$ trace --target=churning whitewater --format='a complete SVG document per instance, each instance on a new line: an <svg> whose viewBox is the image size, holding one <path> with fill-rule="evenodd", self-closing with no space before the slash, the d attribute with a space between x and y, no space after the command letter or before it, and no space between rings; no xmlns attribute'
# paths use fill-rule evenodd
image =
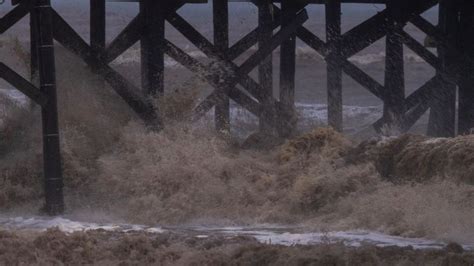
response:
<svg viewBox="0 0 474 266"><path fill-rule="evenodd" d="M316 127L287 141L275 140L264 147L252 146L252 136L247 141L215 134L206 123L190 124L183 119L192 108L199 85L179 88L168 94L163 109L167 115L167 126L162 132L155 132L142 125L120 99L97 78L92 78L86 67L70 54L63 51L58 56L58 78L63 162L68 220L105 224L141 224L146 228L187 228L199 226L207 228L237 227L252 228L259 225L279 225L285 228L300 228L293 234L313 232L363 232L388 236L423 239L439 243L457 242L468 247L474 244L474 168L474 136L462 136L451 139L432 139L417 135L372 138L361 142L324 127ZM16 217L31 217L41 208L42 198L41 142L38 110L4 92L2 97L1 130L1 166L0 207L4 219L11 222ZM15 47L19 43L9 42L1 45ZM7 227L7 223L0 223L0 228Z"/></svg>

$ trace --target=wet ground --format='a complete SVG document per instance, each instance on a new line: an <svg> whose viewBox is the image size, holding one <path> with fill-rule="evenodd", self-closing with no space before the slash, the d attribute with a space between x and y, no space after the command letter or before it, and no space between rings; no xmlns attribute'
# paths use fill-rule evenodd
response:
<svg viewBox="0 0 474 266"><path fill-rule="evenodd" d="M114 233L144 233L163 234L167 233L185 235L201 239L216 237L250 237L263 244L284 245L284 246L334 244L339 243L349 247L359 247L365 245L371 245L379 247L387 247L391 246L404 247L411 247L414 249L444 249L449 243L418 238L407 238L387 235L380 233L361 230L330 232L312 232L307 228L295 226L269 225L216 227L214 226L182 226L166 227L138 225L133 224L103 223L80 222L60 217L53 218L47 217L0 217L0 230L4 230L18 232L24 231L31 232L43 232L50 229L57 229L65 233L84 232L98 230ZM466 250L474 250L474 245L461 245Z"/></svg>
<svg viewBox="0 0 474 266"><path fill-rule="evenodd" d="M214 234L210 235L191 235L178 232L149 233L133 231L125 233L100 230L67 234L56 229L52 229L42 233L34 232L19 232L15 233L0 231L0 264L7 265L20 265L24 264L33 265L129 265L474 265L474 253L465 250L457 244L451 244L442 249L415 249L411 246L405 247L392 246L388 247L379 247L369 244L365 244L356 248L328 241L318 245L289 245L263 244L250 236Z"/></svg>

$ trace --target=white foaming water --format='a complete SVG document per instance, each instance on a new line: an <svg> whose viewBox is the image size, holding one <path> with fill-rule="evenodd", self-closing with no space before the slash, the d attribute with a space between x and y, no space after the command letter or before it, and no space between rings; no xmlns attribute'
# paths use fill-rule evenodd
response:
<svg viewBox="0 0 474 266"><path fill-rule="evenodd" d="M354 133L369 126L379 118L381 117L383 110L383 106L351 106L345 105L343 109L345 124L345 133ZM300 129L304 130L312 128L315 126L327 125L328 112L326 104L318 104L296 103L296 111L298 115L298 125ZM246 129L251 129L257 125L258 125L258 118L253 115L240 106L233 103L231 106L231 115L232 125L236 127L237 133L244 135L248 133ZM8 96L20 105L26 105L28 101L27 97L17 90L0 89L0 93ZM213 121L213 112L209 112L206 118L207 121Z"/></svg>
<svg viewBox="0 0 474 266"><path fill-rule="evenodd" d="M208 227L204 226L194 227L154 227L141 225L125 224L106 224L75 221L60 217L53 218L43 217L0 217L0 230L15 231L35 231L42 232L48 229L57 228L62 231L67 233L91 231L92 230L103 230L113 232L139 232L154 233L158 234L168 232L175 232L184 233L197 238L205 238L218 235L225 236L245 236L254 237L259 243L290 246L295 245L315 245L341 243L347 246L354 247L359 247L366 244L374 245L380 247L396 246L399 247L407 247L411 246L415 249L443 249L447 244L443 242L418 238L406 238L388 235L380 233L360 230L332 232L306 232L303 228L279 226L272 225L251 227ZM466 250L474 250L474 245L463 245Z"/></svg>
<svg viewBox="0 0 474 266"><path fill-rule="evenodd" d="M154 228L139 225L119 224L101 224L97 223L73 221L62 217L50 218L50 219L42 217L30 217L26 218L22 217L0 217L0 230L21 230L44 231L51 228L57 228L61 231L69 233L94 230L99 230L123 232L142 231L144 232L159 233L165 232L161 228L157 227L152 227Z"/></svg>
<svg viewBox="0 0 474 266"><path fill-rule="evenodd" d="M0 89L0 94L6 95L7 96L11 99L13 100L20 105L23 105L27 103L28 102L28 98L22 93L19 91L15 89Z"/></svg>
<svg viewBox="0 0 474 266"><path fill-rule="evenodd" d="M369 127L382 116L383 110L383 106L351 106L345 105L343 107L344 123L344 132L347 134L355 134ZM296 111L298 118L298 129L304 132L305 131L313 129L315 127L327 125L328 109L326 104L318 104L296 103ZM235 132L241 137L245 137L248 131L253 131L258 124L258 118L253 115L241 107L235 104L231 104L231 125L235 128ZM205 120L212 121L213 119L213 113L209 113Z"/></svg>
<svg viewBox="0 0 474 266"><path fill-rule="evenodd" d="M371 53L354 55L348 59L349 61L362 66L378 63L384 62L386 57L385 52L381 52L377 53ZM132 48L125 53L121 55L115 60L113 62L114 65L123 65L136 64L140 62L140 48ZM304 46L298 46L296 49L296 54L297 58L320 58L322 61L322 56L310 47ZM191 50L189 46L184 48L184 49L189 55L195 59L202 59L207 57L204 53L198 50ZM404 54L405 61L409 62L418 63L424 63L424 60L419 56L413 53ZM169 68L181 69L186 68L171 58L167 57L165 60L165 66ZM252 53L257 51L257 47L253 47L248 51Z"/></svg>

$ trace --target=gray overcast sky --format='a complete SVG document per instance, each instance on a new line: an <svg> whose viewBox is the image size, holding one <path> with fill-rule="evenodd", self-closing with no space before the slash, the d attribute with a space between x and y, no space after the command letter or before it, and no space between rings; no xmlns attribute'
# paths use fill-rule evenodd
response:
<svg viewBox="0 0 474 266"><path fill-rule="evenodd" d="M344 15L360 15L364 13L372 14L384 9L384 5L366 4L344 4L343 9ZM113 12L126 13L137 13L137 3L116 3L110 2L108 5L108 9ZM191 5L187 4L181 12L191 16L195 15L198 16L202 16L206 9L210 9L210 4L197 4ZM89 2L88 0L52 0L53 5L60 7L66 6L86 9ZM252 4L240 3L233 3L231 6L231 13L246 12ZM5 0L4 4L0 5L0 10L4 11L11 8L10 4L11 0ZM322 11L323 5L313 5L309 7L309 11ZM436 15L436 9L432 9L429 13L429 17L432 17Z"/></svg>

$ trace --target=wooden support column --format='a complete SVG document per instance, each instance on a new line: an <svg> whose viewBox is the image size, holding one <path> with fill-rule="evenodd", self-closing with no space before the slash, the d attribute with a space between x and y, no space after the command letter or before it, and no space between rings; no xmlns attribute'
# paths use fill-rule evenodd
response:
<svg viewBox="0 0 474 266"><path fill-rule="evenodd" d="M227 0L213 0L213 14L214 36L214 46L218 49L219 53L225 57L226 53L229 48L229 9ZM216 104L215 109L215 122L216 130L220 132L230 132L230 101L228 95L220 94L219 100Z"/></svg>
<svg viewBox="0 0 474 266"><path fill-rule="evenodd" d="M386 58L385 81L385 92L383 97L384 103L384 117L389 126L401 129L402 125L402 119L405 109L404 103L405 97L404 61L403 43L400 32L403 30L404 24L400 24L396 19L402 15L404 11L401 2L398 0L391 0L387 2L387 7L389 14L388 18L389 22L388 31L386 39Z"/></svg>
<svg viewBox="0 0 474 266"><path fill-rule="evenodd" d="M473 46L474 40L474 6L471 1L463 0L459 16L460 20L459 38L460 50L464 56L463 65L461 69L461 72L459 84L459 106L458 113L459 117L458 124L458 133L462 135L471 133L474 129L474 50Z"/></svg>
<svg viewBox="0 0 474 266"><path fill-rule="evenodd" d="M31 83L32 83L37 86L39 85L38 74L38 69L39 65L38 60L37 34L38 29L37 24L37 20L35 17L35 12L31 10L30 15L30 79Z"/></svg>
<svg viewBox="0 0 474 266"><path fill-rule="evenodd" d="M336 130L342 133L343 127L343 109L342 86L342 66L339 59L338 59L342 53L339 43L341 36L341 4L339 0L326 0L326 37L328 43L332 42L333 45L330 46L328 50L328 55L326 59L327 63L327 82L328 104L328 124Z"/></svg>
<svg viewBox="0 0 474 266"><path fill-rule="evenodd" d="M427 134L434 137L451 137L455 135L456 111L456 94L457 86L442 79L441 79L435 91L432 102ZM444 35L448 37L449 47L454 47L452 48L443 48L446 47L440 44L438 46L438 52L441 63L441 69L437 70L438 74L455 68L456 61L456 51L452 50L455 47L458 24L458 10L453 0L440 0L439 11L439 29Z"/></svg>
<svg viewBox="0 0 474 266"><path fill-rule="evenodd" d="M34 8L35 16L38 27L37 41L38 47L39 69L40 89L45 94L48 99L47 103L42 107L43 145L44 172L45 178L45 196L46 200L45 209L46 213L53 215L61 214L64 210L63 191L63 182L61 165L60 146L57 105L55 66L53 39L52 9L50 5L50 0L36 0Z"/></svg>
<svg viewBox="0 0 474 266"><path fill-rule="evenodd" d="M105 0L90 0L90 44L92 49L96 52L103 51L106 45L106 5Z"/></svg>
<svg viewBox="0 0 474 266"><path fill-rule="evenodd" d="M278 112L279 118L278 116L279 134L283 137L290 137L296 128L295 95L296 53L296 32L293 34L281 44L280 49L280 104ZM287 27L297 12L294 0L281 0L281 9L282 13L281 18L281 24L282 28Z"/></svg>
<svg viewBox="0 0 474 266"><path fill-rule="evenodd" d="M260 118L260 131L269 134L273 134L273 128L275 116L275 111L273 91L273 57L271 53L259 66L258 70L259 72L259 83L262 90L261 94L262 110L262 114ZM259 41L258 40L259 47L264 47L270 45L268 42L270 41L273 34L273 24L272 3L268 0L260 0L258 3L258 23L260 28Z"/></svg>
<svg viewBox="0 0 474 266"><path fill-rule="evenodd" d="M159 1L153 0L140 0L140 11L143 15L143 21L145 30L141 40L141 50L142 86L146 95L157 97L164 92L164 57L165 27L165 11L170 3L168 0Z"/></svg>

